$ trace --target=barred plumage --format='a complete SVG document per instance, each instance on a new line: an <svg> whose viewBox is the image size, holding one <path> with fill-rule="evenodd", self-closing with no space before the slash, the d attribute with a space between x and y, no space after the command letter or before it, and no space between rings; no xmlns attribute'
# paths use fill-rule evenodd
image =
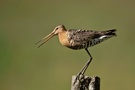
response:
<svg viewBox="0 0 135 90"><path fill-rule="evenodd" d="M115 29L104 31L99 31L85 30L80 30L82 29L78 30L72 29L74 30L68 30L67 33L67 37L70 44L71 45L68 45L69 48L77 50L77 49L81 49L90 47L100 43L101 42L116 35L114 32L117 31Z"/></svg>

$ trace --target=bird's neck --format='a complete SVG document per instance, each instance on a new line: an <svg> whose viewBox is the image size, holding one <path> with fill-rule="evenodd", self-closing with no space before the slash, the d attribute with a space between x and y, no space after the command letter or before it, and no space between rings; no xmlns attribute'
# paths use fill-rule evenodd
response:
<svg viewBox="0 0 135 90"><path fill-rule="evenodd" d="M68 39L67 35L67 31L66 30L62 32L61 32L58 34L59 40L61 44L68 47L70 45Z"/></svg>

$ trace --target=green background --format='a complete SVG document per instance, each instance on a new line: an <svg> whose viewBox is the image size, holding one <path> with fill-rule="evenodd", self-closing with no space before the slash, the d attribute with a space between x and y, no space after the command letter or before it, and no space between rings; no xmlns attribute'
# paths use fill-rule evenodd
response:
<svg viewBox="0 0 135 90"><path fill-rule="evenodd" d="M64 0L15 0L1 0L0 3L0 90L70 90L71 84L71 77L77 73L87 61L89 57L85 51L86 50L80 50L76 51L66 48L59 43L57 35L40 48L36 48L38 46L33 44L53 31L54 27L60 24L64 24L67 29L82 29L103 30L115 28L117 29L117 37L112 38L104 42L89 49L93 57L93 60L91 64L86 73L86 75L91 76L96 75L101 78L101 90L133 90L135 83L135 36L135 0Z"/></svg>

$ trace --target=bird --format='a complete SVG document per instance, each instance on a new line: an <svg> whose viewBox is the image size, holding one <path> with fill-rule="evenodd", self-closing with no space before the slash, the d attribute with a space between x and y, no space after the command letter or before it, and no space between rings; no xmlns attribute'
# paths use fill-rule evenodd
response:
<svg viewBox="0 0 135 90"><path fill-rule="evenodd" d="M89 59L85 66L84 66L80 72L81 72L83 75L85 71L89 65L93 58L88 49L88 48L98 44L114 36L117 36L115 32L116 32L116 29L113 29L101 31L94 30L78 29L71 29L67 30L64 25L60 25L56 26L52 32L48 35L43 38L36 43L35 44L41 43L40 44L38 47L38 48L40 47L54 36L58 35L59 40L61 44L71 49L76 50L85 49L90 58Z"/></svg>

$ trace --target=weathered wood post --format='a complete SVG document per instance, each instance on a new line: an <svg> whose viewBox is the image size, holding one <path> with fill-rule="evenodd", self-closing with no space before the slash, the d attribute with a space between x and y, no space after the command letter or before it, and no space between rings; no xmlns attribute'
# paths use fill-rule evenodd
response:
<svg viewBox="0 0 135 90"><path fill-rule="evenodd" d="M72 78L71 90L100 90L100 78L96 76L90 77L82 75L79 77L80 78L76 80L76 83L75 81L76 77L77 76L73 75Z"/></svg>
<svg viewBox="0 0 135 90"><path fill-rule="evenodd" d="M71 90L100 90L100 78L97 76L91 76L93 77L85 76L84 74L87 68L88 68L88 63L90 62L87 62L85 66L84 64L84 66L81 70L76 76L74 74L72 77Z"/></svg>

